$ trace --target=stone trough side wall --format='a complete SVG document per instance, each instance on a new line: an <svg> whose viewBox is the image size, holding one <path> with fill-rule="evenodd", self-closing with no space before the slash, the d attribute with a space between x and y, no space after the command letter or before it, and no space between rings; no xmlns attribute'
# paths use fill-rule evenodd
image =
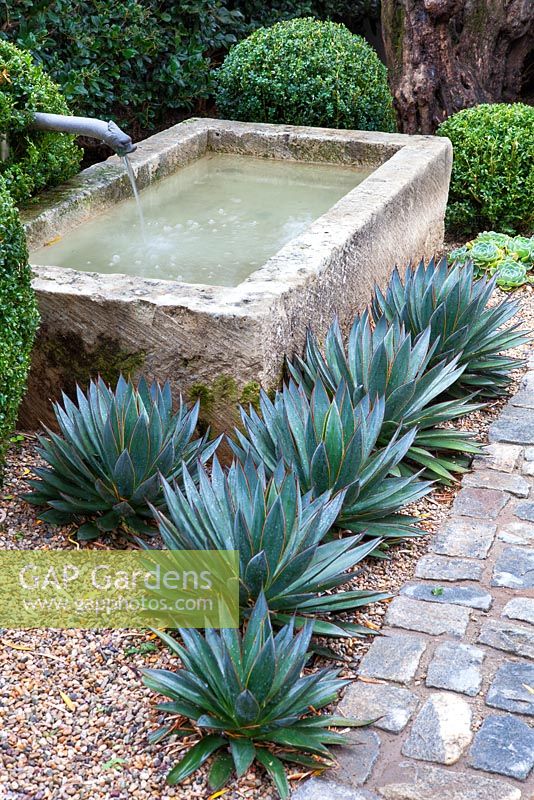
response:
<svg viewBox="0 0 534 800"><path fill-rule="evenodd" d="M34 286L38 294L42 323L20 421L25 428L53 422L49 400L98 373L112 381L121 372L171 379L175 391L181 390L202 401L202 420L217 431L230 429L236 420L235 403L256 400L260 383L268 389L280 384L285 355L302 350L306 328L311 323L321 335L337 312L344 326L368 303L374 282L384 284L395 264L430 256L441 246L452 155L449 141L441 138L192 119L140 143L132 161L142 187L211 150L282 159L317 161L376 167L375 172L236 288L188 285L180 283L83 272L50 266L35 268ZM25 215L30 246L35 248L127 196L128 188L116 156L78 176Z"/></svg>

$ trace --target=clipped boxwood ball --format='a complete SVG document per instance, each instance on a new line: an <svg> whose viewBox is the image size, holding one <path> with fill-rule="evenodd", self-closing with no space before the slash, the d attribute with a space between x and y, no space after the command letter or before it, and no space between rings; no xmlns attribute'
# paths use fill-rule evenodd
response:
<svg viewBox="0 0 534 800"><path fill-rule="evenodd" d="M467 232L491 228L511 233L530 232L534 225L534 107L519 103L509 104L483 104L458 112L443 122L436 134L448 137L453 145L454 157L447 213L447 221L451 227Z"/></svg>
<svg viewBox="0 0 534 800"><path fill-rule="evenodd" d="M220 115L226 118L258 122L281 123L352 129L393 131L395 127L392 99L388 86L386 69L371 46L361 37L351 33L344 25L307 18L297 18L260 29L233 47L216 73L216 99Z"/></svg>
<svg viewBox="0 0 534 800"><path fill-rule="evenodd" d="M7 137L9 157L5 160L0 160L0 173L10 194L17 203L23 203L46 187L59 184L73 175L79 170L82 152L74 143L74 137L63 134L30 130L29 126L36 111L62 114L68 114L69 110L57 86L38 65L34 64L30 54L5 41L0 40L0 135Z"/></svg>
<svg viewBox="0 0 534 800"><path fill-rule="evenodd" d="M23 228L16 209L2 179L0 177L0 463L10 433L16 421L18 409L25 387L34 337L38 322L38 314L35 298L31 286L31 275Z"/></svg>

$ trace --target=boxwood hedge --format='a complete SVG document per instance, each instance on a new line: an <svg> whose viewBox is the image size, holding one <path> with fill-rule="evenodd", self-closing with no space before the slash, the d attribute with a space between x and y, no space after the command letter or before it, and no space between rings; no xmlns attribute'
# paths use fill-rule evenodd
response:
<svg viewBox="0 0 534 800"><path fill-rule="evenodd" d="M16 203L23 203L46 187L58 184L75 174L79 168L82 152L74 143L74 137L52 132L32 131L28 127L36 111L65 114L70 112L58 88L39 65L34 63L30 54L5 41L0 40L0 134L8 140L8 158L0 162L0 173L8 190Z"/></svg>
<svg viewBox="0 0 534 800"><path fill-rule="evenodd" d="M24 391L34 337L38 323L38 314L35 298L30 284L31 276L23 228L16 208L4 181L0 177L0 464L5 450L6 443L16 420L18 408Z"/></svg>
<svg viewBox="0 0 534 800"><path fill-rule="evenodd" d="M216 101L221 116L234 119L261 122L391 131L395 129L391 94L388 86L386 69L371 46L361 37L353 34L342 24L310 18L299 18L278 23L269 28L261 28L231 49L217 73Z"/></svg>
<svg viewBox="0 0 534 800"><path fill-rule="evenodd" d="M472 232L490 228L508 233L531 232L534 226L534 107L519 103L507 104L483 104L458 112L443 122L436 134L450 138L454 149L454 158L447 214L448 225L461 231Z"/></svg>

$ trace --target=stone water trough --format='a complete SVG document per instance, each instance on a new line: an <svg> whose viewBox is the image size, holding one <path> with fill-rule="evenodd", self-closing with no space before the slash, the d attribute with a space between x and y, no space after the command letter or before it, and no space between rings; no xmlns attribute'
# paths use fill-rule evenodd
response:
<svg viewBox="0 0 534 800"><path fill-rule="evenodd" d="M227 430L235 423L235 402L255 401L260 383L266 390L280 385L285 356L302 350L308 324L322 335L336 313L344 327L369 301L374 283L384 285L395 265L430 256L442 247L445 213L452 158L451 143L445 138L197 119L181 123L140 143L131 161L141 191L210 154L230 154L286 163L304 162L367 170L368 176L234 287L211 285L128 275L91 272L54 265L54 246L45 249L47 266L34 266L34 282L42 319L20 423L28 429L53 420L49 399L57 399L64 388L67 392L97 373L112 381L121 372L171 380L174 390L201 400L201 419L216 431ZM121 159L114 156L87 169L63 186L45 193L23 213L30 254L113 209L132 194Z"/></svg>

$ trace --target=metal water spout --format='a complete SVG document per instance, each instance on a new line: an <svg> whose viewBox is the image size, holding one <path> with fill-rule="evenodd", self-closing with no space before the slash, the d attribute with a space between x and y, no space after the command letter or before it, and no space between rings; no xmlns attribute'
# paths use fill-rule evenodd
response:
<svg viewBox="0 0 534 800"><path fill-rule="evenodd" d="M118 156L124 156L136 150L136 146L132 142L131 137L125 133L112 121L107 122L93 118L43 113L34 113L34 120L30 127L36 129L53 131L99 139L110 147Z"/></svg>

